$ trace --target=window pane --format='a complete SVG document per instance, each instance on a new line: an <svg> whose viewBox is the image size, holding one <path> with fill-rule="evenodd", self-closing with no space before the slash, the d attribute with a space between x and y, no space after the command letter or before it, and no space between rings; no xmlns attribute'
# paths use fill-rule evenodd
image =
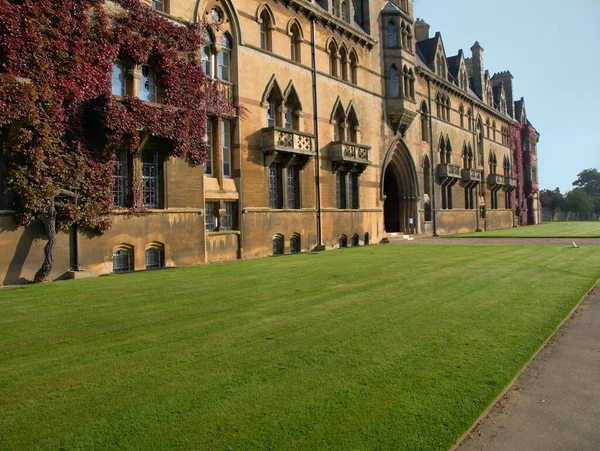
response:
<svg viewBox="0 0 600 451"><path fill-rule="evenodd" d="M146 269L162 268L161 254L160 250L156 249L148 249L145 254L146 264Z"/></svg>
<svg viewBox="0 0 600 451"><path fill-rule="evenodd" d="M211 232L215 230L217 226L217 219L215 214L218 207L215 202L205 202L205 221L206 231Z"/></svg>
<svg viewBox="0 0 600 451"><path fill-rule="evenodd" d="M291 167L287 169L287 209L295 209L299 208L299 204L298 200L299 196L298 175L298 169L295 167Z"/></svg>
<svg viewBox="0 0 600 451"><path fill-rule="evenodd" d="M281 168L279 168L274 164L269 167L269 204L270 208L275 209L283 208L282 195L281 172Z"/></svg>
<svg viewBox="0 0 600 451"><path fill-rule="evenodd" d="M226 81L230 81L230 52L227 50L221 50L218 55L219 69L219 79Z"/></svg>
<svg viewBox="0 0 600 451"><path fill-rule="evenodd" d="M145 151L147 152L143 152L142 161L143 201L144 208L160 208L159 183L160 169L158 152Z"/></svg>
<svg viewBox="0 0 600 451"><path fill-rule="evenodd" d="M212 55L210 50L210 46L207 45L202 47L202 67L204 72L207 76L212 77Z"/></svg>
<svg viewBox="0 0 600 451"><path fill-rule="evenodd" d="M223 171L223 177L231 177L231 142L230 125L229 121L221 121L221 131L222 149Z"/></svg>
<svg viewBox="0 0 600 451"><path fill-rule="evenodd" d="M142 65L142 75L140 85L140 92L139 96L141 100L151 102L157 102L157 88L155 82L155 77L153 71L149 65Z"/></svg>
<svg viewBox="0 0 600 451"><path fill-rule="evenodd" d="M116 157L113 172L113 199L114 197L113 205L116 207L128 207L128 189L129 185L128 181L129 177L128 164L128 158L127 151L121 150L116 152Z"/></svg>
<svg viewBox="0 0 600 451"><path fill-rule="evenodd" d="M132 271L132 264L131 253L126 250L119 250L113 254L113 272L117 273L121 272Z"/></svg>
<svg viewBox="0 0 600 451"><path fill-rule="evenodd" d="M226 210L225 215L222 220L222 225L225 231L226 230L234 230L234 226L235 204L234 202L226 202L225 204Z"/></svg>
<svg viewBox="0 0 600 451"><path fill-rule="evenodd" d="M204 173L207 175L212 176L213 174L212 162L213 158L213 149L212 126L212 122L209 120L207 120L206 125L206 131L207 153L207 157L206 157Z"/></svg>
<svg viewBox="0 0 600 451"><path fill-rule="evenodd" d="M152 8L155 10L163 12L165 11L164 8L164 0L153 0L152 3Z"/></svg>
<svg viewBox="0 0 600 451"><path fill-rule="evenodd" d="M118 62L113 63L112 84L112 94L119 96L125 96L125 85L124 72L122 64Z"/></svg>

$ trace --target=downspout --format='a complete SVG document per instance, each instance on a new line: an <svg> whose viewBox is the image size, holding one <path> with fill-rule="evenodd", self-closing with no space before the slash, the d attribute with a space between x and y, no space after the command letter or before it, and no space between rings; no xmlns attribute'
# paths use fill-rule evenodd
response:
<svg viewBox="0 0 600 451"><path fill-rule="evenodd" d="M475 105L473 105L472 110L471 125L473 137L473 147L475 150L475 156L476 168L478 165L478 158L477 158L479 150L477 146L476 133L477 133L476 129L475 110ZM480 224L480 199L479 192L482 188L480 186L479 189L475 191L476 203L476 207L475 211L476 217L476 232L482 232ZM483 177L483 171L482 174L482 181L479 183L485 183L485 179ZM483 159L483 152L482 154L482 161Z"/></svg>
<svg viewBox="0 0 600 451"><path fill-rule="evenodd" d="M315 145L316 150L315 165L316 204L317 208L316 218L317 224L317 250L323 250L321 215L321 204L320 181L320 156L319 135L318 112L317 76L316 61L315 27L315 19L313 15L310 19L311 21L311 48L312 70L312 89L313 103L314 123Z"/></svg>
<svg viewBox="0 0 600 451"><path fill-rule="evenodd" d="M433 143L432 109L431 84L431 79L428 78L427 82L428 84L428 97L429 119L429 136L431 159L431 181L432 179L431 194L432 215L433 225L433 235L434 237L438 236L437 233L436 200L435 178L436 172L435 167L436 169L435 155Z"/></svg>
<svg viewBox="0 0 600 451"><path fill-rule="evenodd" d="M78 226L76 222L72 227L72 236L73 254L72 256L73 260L71 268L72 271L80 271L79 256L79 239Z"/></svg>

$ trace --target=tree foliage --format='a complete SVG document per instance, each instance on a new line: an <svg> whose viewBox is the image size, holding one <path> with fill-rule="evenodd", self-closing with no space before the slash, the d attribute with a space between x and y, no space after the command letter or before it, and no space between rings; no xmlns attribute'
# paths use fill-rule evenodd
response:
<svg viewBox="0 0 600 451"><path fill-rule="evenodd" d="M38 219L47 219L57 194L61 189L78 192L77 202L57 203L56 228L63 231L75 223L104 233L110 226L109 215L113 200L111 190L115 149L126 149L136 153L142 134L167 138L169 152L186 159L193 165L202 164L206 157L205 127L207 113L230 117L239 113L220 95L217 83L204 76L199 58L204 31L200 24L182 25L167 21L136 0L115 0L117 6L107 11L103 0L0 0L0 124L4 145L8 187L14 194L18 222L24 225ZM130 96L118 101L111 95L112 64L117 58L135 65L150 63L156 72L164 99L162 107L152 106ZM133 182L133 210L142 211L141 190Z"/></svg>

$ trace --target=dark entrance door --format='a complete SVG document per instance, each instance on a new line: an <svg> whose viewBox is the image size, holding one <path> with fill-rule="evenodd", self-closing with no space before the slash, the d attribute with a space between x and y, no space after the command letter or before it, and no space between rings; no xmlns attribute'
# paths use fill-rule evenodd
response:
<svg viewBox="0 0 600 451"><path fill-rule="evenodd" d="M400 211L400 185L397 172L391 163L386 170L384 184L384 194L386 197L384 205L384 211L385 229L387 233L395 233L400 232L400 220L401 216Z"/></svg>

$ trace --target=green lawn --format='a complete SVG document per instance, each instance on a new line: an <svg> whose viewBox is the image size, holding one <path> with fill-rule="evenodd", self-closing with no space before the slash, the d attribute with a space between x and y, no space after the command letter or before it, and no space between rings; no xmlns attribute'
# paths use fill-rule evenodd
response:
<svg viewBox="0 0 600 451"><path fill-rule="evenodd" d="M450 236L453 238L468 238L472 237L483 238L489 237L490 238L560 238L600 238L600 221L591 221L589 222L550 222L537 225L475 233L470 233Z"/></svg>
<svg viewBox="0 0 600 451"><path fill-rule="evenodd" d="M98 278L0 291L0 449L67 449L71 450L148 449L357 449L446 450L467 429L600 276L600 245L576 249L563 246L395 246L391 245Z"/></svg>

